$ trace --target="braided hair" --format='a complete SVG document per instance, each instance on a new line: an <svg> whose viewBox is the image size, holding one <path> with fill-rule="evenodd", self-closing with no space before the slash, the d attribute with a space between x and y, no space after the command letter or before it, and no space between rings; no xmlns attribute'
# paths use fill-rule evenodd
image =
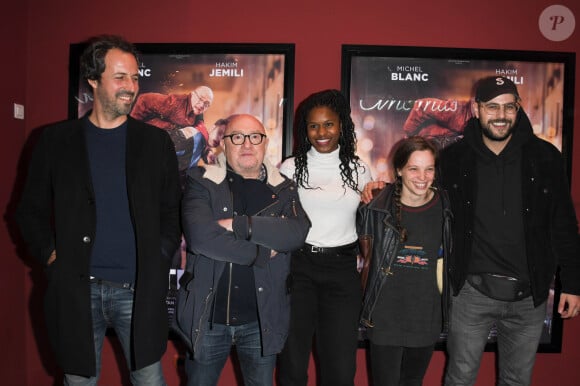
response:
<svg viewBox="0 0 580 386"><path fill-rule="evenodd" d="M407 239L407 231L402 225L402 205L401 201L402 187L402 178L397 172L403 168L404 168L412 154L416 151L429 151L433 154L436 165L438 161L438 150L435 144L426 138L419 136L412 136L398 142L395 146L392 159L393 167L395 171L394 194L395 218L396 228L400 235L400 241L404 243Z"/></svg>
<svg viewBox="0 0 580 386"><path fill-rule="evenodd" d="M359 157L355 154L356 146L356 135L353 122L350 115L351 111L348 101L340 91L332 89L322 91L312 94L300 103L296 111L294 123L294 149L293 154L295 158L295 179L298 186L308 189L312 189L308 182L309 176L307 165L307 153L312 146L308 139L307 132L307 121L309 113L315 108L320 107L327 107L333 111L338 115L341 126L339 145L340 172L344 187L346 186L357 192L360 192L358 188L358 169L363 166L360 161Z"/></svg>

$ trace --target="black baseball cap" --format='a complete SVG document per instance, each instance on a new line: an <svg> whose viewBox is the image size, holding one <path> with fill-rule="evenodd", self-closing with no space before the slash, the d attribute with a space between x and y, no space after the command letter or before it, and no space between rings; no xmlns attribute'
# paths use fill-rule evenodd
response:
<svg viewBox="0 0 580 386"><path fill-rule="evenodd" d="M501 76L493 76L484 78L479 81L476 86L475 99L478 102L486 102L502 94L514 94L519 100L519 96L516 85L508 78Z"/></svg>

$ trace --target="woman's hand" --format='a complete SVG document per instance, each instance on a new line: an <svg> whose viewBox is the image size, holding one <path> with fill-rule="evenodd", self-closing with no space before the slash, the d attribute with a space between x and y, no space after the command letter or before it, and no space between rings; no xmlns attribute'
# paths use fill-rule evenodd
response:
<svg viewBox="0 0 580 386"><path fill-rule="evenodd" d="M386 182L382 181L369 181L365 186L361 194L361 201L366 204L367 204L372 200L373 196L373 190L377 189L381 190L382 189L386 186Z"/></svg>

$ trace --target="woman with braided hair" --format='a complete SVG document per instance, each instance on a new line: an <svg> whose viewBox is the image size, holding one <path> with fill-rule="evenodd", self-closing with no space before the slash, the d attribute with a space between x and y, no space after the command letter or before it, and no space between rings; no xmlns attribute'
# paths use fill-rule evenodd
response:
<svg viewBox="0 0 580 386"><path fill-rule="evenodd" d="M451 243L450 229L451 217L447 195L436 184L437 147L431 142L419 135L401 140L395 147L393 155L393 169L396 174L394 182L377 193L370 203L360 208L358 222L359 236L371 239L370 266L361 315L361 323L366 326L370 347L371 372L374 386L420 386L430 361L435 344L441 333L446 311L446 281L443 277L443 268Z"/></svg>
<svg viewBox="0 0 580 386"><path fill-rule="evenodd" d="M309 95L297 108L295 119L295 145L294 156L286 160L279 170L297 183L300 200L312 224L304 246L292 254L289 288L291 292L291 316L289 333L284 351L280 354L278 372L280 386L307 386L308 368L313 339L315 339L319 386L353 386L356 367L356 352L358 344L358 323L362 294L357 263L358 249L356 227L356 215L362 189L371 179L369 167L355 155L356 137L347 99L338 90L326 90Z"/></svg>

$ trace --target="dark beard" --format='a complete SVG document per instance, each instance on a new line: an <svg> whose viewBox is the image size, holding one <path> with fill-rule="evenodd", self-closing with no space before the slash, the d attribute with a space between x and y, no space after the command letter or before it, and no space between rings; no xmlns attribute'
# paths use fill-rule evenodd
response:
<svg viewBox="0 0 580 386"><path fill-rule="evenodd" d="M101 101L103 106L103 110L108 113L115 118L122 116L128 115L130 112L135 101L134 97L135 93L123 92L123 91L115 94L115 99L111 100L112 99L106 99ZM128 95L133 98L133 102L130 104L126 104L122 103L117 100L118 96L119 97L123 95Z"/></svg>
<svg viewBox="0 0 580 386"><path fill-rule="evenodd" d="M480 124L482 131L483 135L490 140L495 141L499 141L497 142L503 141L510 137L514 133L515 126L512 120L508 120L504 119L505 120L496 120L488 121L486 126ZM510 127L509 128L504 135L500 136L495 135L488 126L494 122L503 122L507 123Z"/></svg>

